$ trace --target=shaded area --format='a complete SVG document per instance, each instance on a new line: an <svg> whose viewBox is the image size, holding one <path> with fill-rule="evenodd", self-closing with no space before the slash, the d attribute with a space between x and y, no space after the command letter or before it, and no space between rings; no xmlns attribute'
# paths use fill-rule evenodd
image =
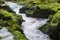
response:
<svg viewBox="0 0 60 40"><path fill-rule="evenodd" d="M60 40L60 20L59 22L60 18L60 11L56 13L55 14L50 16L50 19L47 24L41 27L40 30L43 32L48 34L52 40Z"/></svg>
<svg viewBox="0 0 60 40"><path fill-rule="evenodd" d="M27 16L29 17L35 17L35 18L48 18L49 17L49 15L51 15L57 13L54 10L51 10L51 9L41 9L39 7L36 7L36 10L24 7L20 9L20 13L26 13ZM32 11L31 11L32 10ZM30 12L30 13L29 12ZM32 13L31 13L32 12Z"/></svg>

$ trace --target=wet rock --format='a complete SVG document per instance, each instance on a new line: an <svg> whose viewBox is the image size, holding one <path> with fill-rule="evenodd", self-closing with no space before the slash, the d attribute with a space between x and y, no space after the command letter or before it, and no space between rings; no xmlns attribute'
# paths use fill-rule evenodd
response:
<svg viewBox="0 0 60 40"><path fill-rule="evenodd" d="M20 9L20 13L27 13L25 14L29 17L41 18L48 18L50 14L51 15L57 13L53 10L47 9L41 9L37 7L36 10L24 7Z"/></svg>

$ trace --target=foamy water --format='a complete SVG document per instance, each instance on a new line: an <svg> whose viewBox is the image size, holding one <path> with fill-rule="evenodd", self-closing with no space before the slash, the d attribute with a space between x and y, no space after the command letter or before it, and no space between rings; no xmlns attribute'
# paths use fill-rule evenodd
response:
<svg viewBox="0 0 60 40"><path fill-rule="evenodd" d="M9 2L4 2L15 12L16 12L17 15L22 15L22 17L25 21L26 22L22 22L21 26L22 25L23 34L24 33L27 39L28 38L30 40L50 40L49 36L48 35L43 33L43 32L39 30L40 27L46 24L49 19L45 19L41 18L38 19L38 18L27 17L26 14L19 13L19 9L23 7L22 5L18 5L17 3Z"/></svg>
<svg viewBox="0 0 60 40"><path fill-rule="evenodd" d="M14 38L13 34L8 31L9 30L5 28L7 27L3 27L0 31L0 36L3 38L1 39L0 40L14 40Z"/></svg>

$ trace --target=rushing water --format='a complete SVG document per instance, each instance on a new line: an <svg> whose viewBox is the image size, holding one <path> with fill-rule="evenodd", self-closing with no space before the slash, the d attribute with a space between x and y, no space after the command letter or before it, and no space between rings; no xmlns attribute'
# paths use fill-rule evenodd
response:
<svg viewBox="0 0 60 40"><path fill-rule="evenodd" d="M13 40L14 36L8 31L9 30L5 28L7 27L3 27L0 31L0 36L3 38L0 40Z"/></svg>
<svg viewBox="0 0 60 40"><path fill-rule="evenodd" d="M38 18L27 17L26 14L19 13L19 9L23 7L22 5L18 5L17 3L9 2L4 2L15 12L17 13L15 14L22 15L22 18L26 21L21 23L23 24L20 25L22 25L22 29L27 39L28 38L30 40L50 40L49 36L48 35L43 33L43 32L38 29L45 24L46 24L49 19L45 19L41 18L38 19Z"/></svg>

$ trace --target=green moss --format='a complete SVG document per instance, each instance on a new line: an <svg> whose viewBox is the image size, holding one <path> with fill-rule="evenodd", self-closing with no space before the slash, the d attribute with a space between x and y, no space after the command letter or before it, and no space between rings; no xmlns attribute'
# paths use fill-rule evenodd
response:
<svg viewBox="0 0 60 40"><path fill-rule="evenodd" d="M16 13L11 13L4 10L0 9L0 28L5 27L16 37L13 39L18 40L27 40L24 35L21 31L20 28L21 30L21 24L23 20L22 17L22 16L14 14ZM20 23L19 24L19 22L20 22Z"/></svg>
<svg viewBox="0 0 60 40"><path fill-rule="evenodd" d="M13 34L15 35L14 39L17 40L28 40L25 38L23 38L24 36L21 32L17 31L16 30Z"/></svg>
<svg viewBox="0 0 60 40"><path fill-rule="evenodd" d="M57 26L60 22L60 11L57 12L57 13L53 15L50 21L50 25L53 26Z"/></svg>
<svg viewBox="0 0 60 40"><path fill-rule="evenodd" d="M60 11L58 11L57 13L54 14L54 15L50 15L50 19L48 23L40 28L40 30L42 30L44 33L47 33L53 40L60 39L60 36L59 35L60 35L60 31L59 31L60 30ZM57 38L57 37L59 37ZM58 35L58 36L57 36Z"/></svg>
<svg viewBox="0 0 60 40"><path fill-rule="evenodd" d="M41 14L40 10L41 11L40 9L48 9L46 10L50 9L48 10L54 10L52 11L58 12L60 8L60 3L58 3L58 0L15 0L16 2L22 5L24 5L28 8L30 8L24 11L28 14L30 15L28 16L36 14L39 12L39 15L40 13ZM38 12L35 11L39 10L38 11ZM48 14L50 15L49 12ZM31 8L31 12L30 10ZM47 14L46 12L45 14ZM44 16L43 14L42 16ZM37 9L37 7L38 7L38 8ZM28 11L27 12L27 10L28 10ZM51 12L51 14L52 14L52 13ZM40 16L41 16L42 15L40 15Z"/></svg>

